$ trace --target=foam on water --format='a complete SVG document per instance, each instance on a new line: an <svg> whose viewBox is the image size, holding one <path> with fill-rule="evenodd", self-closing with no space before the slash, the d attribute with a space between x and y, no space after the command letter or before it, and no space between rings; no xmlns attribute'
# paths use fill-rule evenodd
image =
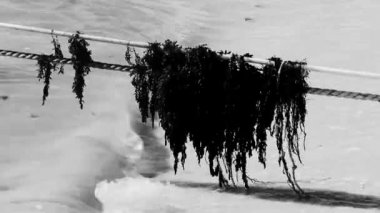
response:
<svg viewBox="0 0 380 213"><path fill-rule="evenodd" d="M1 186L0 202L3 212L33 211L76 212L91 212L99 210L101 206L94 196L93 191L97 182L106 179L122 178L125 174L134 175L133 162L141 155L142 145L140 137L133 131L130 125L133 121L132 114L128 110L129 100L121 93L114 91L123 90L130 93L129 79L116 74L108 74L104 73L93 73L87 80L87 89L94 91L86 94L86 106L84 110L80 111L76 102L72 98L70 88L64 89L66 85L70 85L71 76L63 77L55 76L54 82L56 86L51 88L51 97L45 107L40 107L41 102L41 85L36 83L14 84L0 84L1 91L8 95L9 99L1 103L1 114L2 120L0 127L2 136L0 153L1 171L7 171L0 174Z"/></svg>
<svg viewBox="0 0 380 213"><path fill-rule="evenodd" d="M124 176L137 176L139 172L149 176L156 175L151 169L157 166L159 171L167 170L167 163L154 163L150 156L142 156L143 142L141 136L145 139L145 148L158 149L154 142L154 130L141 124L128 74L95 70L86 78L85 99L85 109L81 111L71 91L71 84L73 76L73 70L67 66L65 76L53 76L49 97L46 105L41 107L42 86L36 79L35 62L18 60L1 57L0 83L0 93L9 99L0 102L0 132L1 136L0 151L0 170L5 171L0 173L0 212L94 212L101 210L101 205L94 195L95 184L102 180L120 178ZM181 35L174 32L180 26L178 22L167 25L171 18L179 14L189 21L191 14L186 2L150 1L16 1L1 1L0 18L5 22L72 31L79 30L89 33L133 40L163 40L167 36L180 41ZM2 48L15 50L50 53L51 47L48 36L2 30L0 36ZM110 62L123 63L123 54L126 48L93 43L90 47L93 51L95 60ZM162 149L164 154L158 154L157 158L166 160L168 154L166 149ZM66 39L60 39L67 56ZM136 166L136 159L147 162ZM187 24L181 23L188 30Z"/></svg>

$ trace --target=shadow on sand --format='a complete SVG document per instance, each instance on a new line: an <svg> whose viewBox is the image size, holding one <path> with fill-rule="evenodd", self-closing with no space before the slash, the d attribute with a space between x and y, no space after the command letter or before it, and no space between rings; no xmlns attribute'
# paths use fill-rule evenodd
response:
<svg viewBox="0 0 380 213"><path fill-rule="evenodd" d="M355 194L338 191L325 190L305 189L303 190L308 194L308 198L301 198L293 191L289 188L282 187L276 186L270 186L266 185L262 186L253 186L247 190L243 187L232 187L225 189L218 190L217 184L205 183L177 182L170 182L173 184L180 187L200 188L213 190L217 190L221 193L228 193L239 194L247 196L251 196L254 198L286 202L294 202L306 204L326 206L335 207L348 207L368 209L371 208L380 209L380 197L371 196Z"/></svg>
<svg viewBox="0 0 380 213"><path fill-rule="evenodd" d="M159 142L162 138L157 137L155 130L150 123L145 124L139 121L132 123L132 128L139 136L142 140L144 146L142 156L137 165L137 169L140 174L145 177L150 178L156 177L158 175L166 172L171 169L169 161L169 156L170 154L168 149L164 145Z"/></svg>
<svg viewBox="0 0 380 213"><path fill-rule="evenodd" d="M290 188L273 184L257 183L248 190L243 187L232 187L224 189L220 189L216 183L202 183L173 181L170 183L180 187L197 188L208 189L213 191L217 191L221 193L229 193L238 194L255 198L284 202L293 202L305 204L325 206L336 207L349 207L367 209L380 209L380 197L348 193L346 192L340 191L309 189L303 189L308 194L308 198L301 198L293 191ZM169 156L170 154L167 148L162 144L157 142L161 139L155 135L154 130L149 124L143 124L140 122L136 122L131 126L134 130L142 139L144 146L144 151L138 166L138 170L140 174L148 178L152 178L170 170Z"/></svg>

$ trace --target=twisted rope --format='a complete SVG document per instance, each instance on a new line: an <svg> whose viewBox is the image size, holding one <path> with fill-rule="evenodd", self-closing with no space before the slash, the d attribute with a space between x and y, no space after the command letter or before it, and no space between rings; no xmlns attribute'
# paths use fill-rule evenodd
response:
<svg viewBox="0 0 380 213"><path fill-rule="evenodd" d="M380 102L380 95L376 94L368 93L364 93L348 91L337 90L333 89L317 88L310 88L308 91L309 94L338 97L358 100L362 100L375 101Z"/></svg>
<svg viewBox="0 0 380 213"><path fill-rule="evenodd" d="M376 101L380 102L380 95L368 93L364 93L348 91L320 88L310 88L308 92L309 94L318 95L338 97L351 99L360 100ZM0 49L0 55L3 56L13 57L17 58L33 60L38 60L42 55L38 54L5 50ZM95 68L111 70L126 72L129 72L132 68L132 66L129 66L117 64L111 64L102 62L94 62L89 65ZM53 56L49 56L54 60L52 62L56 63L67 64L72 64L72 60L68 58L58 58Z"/></svg>
<svg viewBox="0 0 380 213"><path fill-rule="evenodd" d="M132 67L130 66L123 65L117 64L112 64L101 62L93 61L89 66L94 68L112 70L126 72L130 71ZM17 58L33 60L38 60L42 55L38 54L22 52L13 51L9 50L4 50L0 49L0 55L3 56L13 57ZM53 63L68 64L72 64L72 60L68 58L59 58L52 56L50 56L52 60Z"/></svg>

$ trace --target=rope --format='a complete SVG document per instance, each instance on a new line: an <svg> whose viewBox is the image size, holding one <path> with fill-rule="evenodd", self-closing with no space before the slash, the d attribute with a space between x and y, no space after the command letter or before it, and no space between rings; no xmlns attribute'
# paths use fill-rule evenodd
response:
<svg viewBox="0 0 380 213"><path fill-rule="evenodd" d="M118 64L112 64L101 62L93 61L89 66L94 68L112 70L118 71L127 72L131 70L131 66L122 65ZM4 56L33 60L37 60L43 55L38 54L22 52L13 51L9 50L4 50L0 49L0 55ZM72 64L72 60L68 58L59 58L51 56L53 60L51 61L55 63L68 64Z"/></svg>
<svg viewBox="0 0 380 213"><path fill-rule="evenodd" d="M61 36L66 37L71 37L74 33L67 32L61 31L57 31L52 29L48 29L33 27L19 25L4 23L0 23L0 27L24 31L26 31L45 34ZM146 42L136 42L117 39L104 37L90 35L84 34L80 34L80 38L81 37L87 40L102 42L115 44L127 46L131 46L141 48L146 48L150 45Z"/></svg>
<svg viewBox="0 0 380 213"><path fill-rule="evenodd" d="M380 95L375 94L355 92L349 91L344 91L331 89L317 88L310 88L308 92L310 94L316 95L331 96L351 99L362 100L376 101L380 102ZM0 55L3 56L13 57L17 58L33 60L38 60L42 55L38 54L5 50L0 49ZM126 72L129 72L132 68L131 66L127 66L118 64L112 64L100 62L94 62L89 65L95 68L111 70ZM59 58L51 56L54 60L52 62L56 63L67 64L72 64L72 60L68 58ZM281 72L282 65L278 71Z"/></svg>
<svg viewBox="0 0 380 213"><path fill-rule="evenodd" d="M372 78L380 79L380 74L376 73L367 72L333 68L320 66L308 65L304 67L311 71L322 73L339 75L348 76L361 77L374 79ZM147 48L150 44L147 42L137 42L118 39L89 35L84 34L80 34L80 37L89 40L108 43L141 48ZM59 36L71 37L74 33L67 32L61 31L57 31L50 29L39 28L12 24L4 23L0 23L0 27L11 29L26 31L47 34L51 35L52 34ZM245 61L255 64L259 64L263 65L268 64L273 62L266 59L254 58L249 57L245 57ZM228 59L232 56L227 54L220 57Z"/></svg>
<svg viewBox="0 0 380 213"><path fill-rule="evenodd" d="M355 92L349 91L345 91L332 89L318 88L310 88L308 91L309 94L317 95L330 96L344 98L359 100L363 100L374 101L380 102L380 95L376 94L366 93Z"/></svg>

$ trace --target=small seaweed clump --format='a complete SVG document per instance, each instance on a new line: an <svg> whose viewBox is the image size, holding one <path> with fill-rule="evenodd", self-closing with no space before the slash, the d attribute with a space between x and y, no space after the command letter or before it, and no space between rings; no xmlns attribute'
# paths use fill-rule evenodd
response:
<svg viewBox="0 0 380 213"><path fill-rule="evenodd" d="M40 80L44 79L43 80L44 84L42 101L42 105L44 105L47 98L49 94L49 90L52 71L54 69L54 65L52 63L50 56L46 55L41 55L41 57L39 58L37 63L39 68L38 69L38 73L37 78Z"/></svg>
<svg viewBox="0 0 380 213"><path fill-rule="evenodd" d="M284 62L277 58L270 59L273 63L260 68L249 64L244 58L252 56L248 54L240 56L233 54L231 58L227 60L222 58L218 52L213 51L204 45L192 48L183 48L175 42L167 40L163 44L157 43L152 43L142 57L135 53L134 69L131 73L136 99L139 105L143 123L150 117L153 125L156 113L160 119L160 125L165 131L165 140L169 145L174 157L174 171L177 172L178 162L184 167L186 156L187 143L191 141L197 155L199 163L202 158L207 158L211 175L218 177L221 186L228 185L230 180L235 186L235 175L240 174L246 188L251 179L247 173L247 159L253 156L253 152L257 152L259 162L265 166L266 160L267 133L275 137L279 153L279 162L288 178L288 182L297 193L302 194L302 189L298 186L295 176L296 163L294 159L295 154L300 162L299 139L305 137L304 124L306 112L306 105L305 96L308 90L306 79L308 73L303 62ZM287 163L286 153L290 159L292 166L291 172ZM131 63L129 49L126 54L126 59Z"/></svg>
<svg viewBox="0 0 380 213"><path fill-rule="evenodd" d="M87 47L89 44L86 40L80 37L80 33L78 32L70 38L68 42L69 42L69 51L72 55L71 60L72 58L73 67L75 71L75 75L73 84L72 89L76 96L79 100L80 108L83 109L83 104L84 102L83 97L83 93L85 85L85 81L84 77L89 74L90 70L89 66L93 61L91 57L91 51L88 50Z"/></svg>
<svg viewBox="0 0 380 213"><path fill-rule="evenodd" d="M63 59L64 57L61 49L61 45L60 44L57 36L54 36L52 33L52 43L54 46L53 50L54 52L54 56L59 59ZM59 74L64 74L64 64L60 64L56 63L55 66L55 70L59 70L58 73ZM58 67L59 64L59 69Z"/></svg>
<svg viewBox="0 0 380 213"><path fill-rule="evenodd" d="M54 48L53 49L54 53L50 55L44 55L44 54L39 57L37 62L38 68L38 73L37 78L44 81L43 95L42 100L42 105L44 105L49 94L49 90L52 72L53 71L58 71L59 74L63 74L64 68L63 70L63 65L62 63L58 69L58 63L53 60L56 59L61 59L63 58L63 54L61 50L59 42L57 37L52 36L53 40L52 41Z"/></svg>

